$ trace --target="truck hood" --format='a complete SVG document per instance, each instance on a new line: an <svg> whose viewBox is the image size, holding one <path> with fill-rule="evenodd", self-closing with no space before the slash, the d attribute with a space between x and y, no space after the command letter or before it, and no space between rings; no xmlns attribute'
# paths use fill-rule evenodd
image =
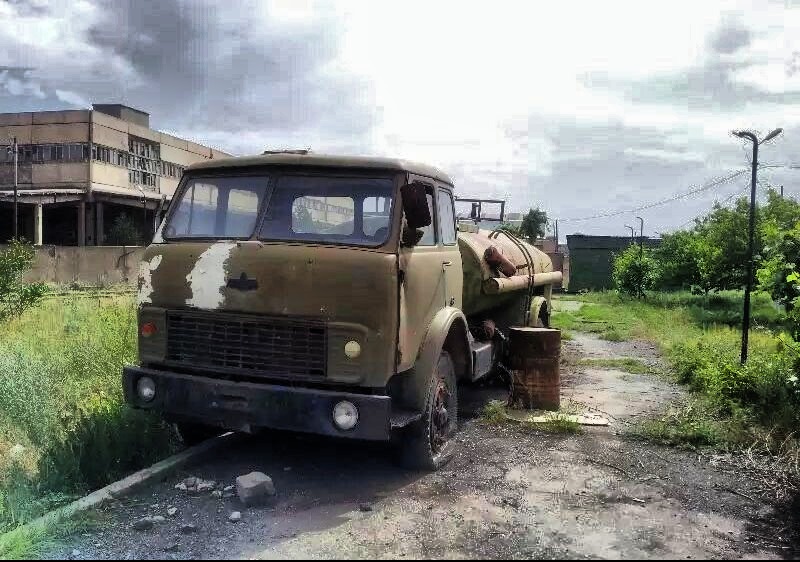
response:
<svg viewBox="0 0 800 562"><path fill-rule="evenodd" d="M357 339L364 349L360 369L339 373L341 381L362 382L371 369L387 374L393 370L397 328L398 292L397 258L395 254L368 249L300 244L275 244L252 241L157 243L148 248L140 265L137 300L140 307L213 311L323 320L328 327L328 347L337 348L351 339ZM337 361L328 361L329 375L336 379Z"/></svg>

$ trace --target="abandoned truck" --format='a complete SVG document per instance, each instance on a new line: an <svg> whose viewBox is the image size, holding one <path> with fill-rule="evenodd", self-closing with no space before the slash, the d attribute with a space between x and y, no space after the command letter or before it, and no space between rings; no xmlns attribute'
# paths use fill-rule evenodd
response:
<svg viewBox="0 0 800 562"><path fill-rule="evenodd" d="M459 381L475 381L502 367L506 351L504 332L512 325L547 325L552 284L561 280L546 254L503 230L479 230L474 222L456 223L452 179L436 168L395 159L326 156L307 153L266 153L260 156L207 161L187 168L164 219L141 262L138 293L139 366L125 366L123 375L126 400L135 407L156 411L175 424L187 444L220 432L220 428L249 432L270 428L361 439L393 441L405 466L435 470L448 459L457 422Z"/></svg>

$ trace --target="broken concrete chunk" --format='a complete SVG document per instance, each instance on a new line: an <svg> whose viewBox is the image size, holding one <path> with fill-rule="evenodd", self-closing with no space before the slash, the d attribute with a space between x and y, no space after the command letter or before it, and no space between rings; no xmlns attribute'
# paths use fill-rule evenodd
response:
<svg viewBox="0 0 800 562"><path fill-rule="evenodd" d="M214 490L217 482L211 481L198 480L196 488L198 493L203 493L208 492Z"/></svg>
<svg viewBox="0 0 800 562"><path fill-rule="evenodd" d="M221 499L223 496L223 492L218 490L216 490L211 493L212 498Z"/></svg>
<svg viewBox="0 0 800 562"><path fill-rule="evenodd" d="M235 487L236 486L230 485L224 487L223 492L225 492L225 493L234 491Z"/></svg>
<svg viewBox="0 0 800 562"><path fill-rule="evenodd" d="M250 472L252 473L237 477L236 482L237 493L241 501L246 505L255 505L266 501L276 494L272 479L268 476L260 472Z"/></svg>
<svg viewBox="0 0 800 562"><path fill-rule="evenodd" d="M186 491L189 489L188 488L185 483L181 482L182 483L176 484L174 488L180 491Z"/></svg>
<svg viewBox="0 0 800 562"><path fill-rule="evenodd" d="M141 531L151 529L155 524L164 522L165 518L161 516L155 516L153 517L145 517L134 522L132 526L136 530Z"/></svg>
<svg viewBox="0 0 800 562"><path fill-rule="evenodd" d="M177 514L177 508L173 507L169 508L168 508L167 512L168 516L173 517Z"/></svg>
<svg viewBox="0 0 800 562"><path fill-rule="evenodd" d="M233 522L237 522L241 520L242 516L241 512L236 511L231 513L229 517L229 521Z"/></svg>

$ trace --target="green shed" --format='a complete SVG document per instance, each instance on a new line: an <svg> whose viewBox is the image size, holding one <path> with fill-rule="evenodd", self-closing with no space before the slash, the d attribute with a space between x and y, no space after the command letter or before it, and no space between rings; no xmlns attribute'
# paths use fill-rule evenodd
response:
<svg viewBox="0 0 800 562"><path fill-rule="evenodd" d="M595 236L575 234L567 236L567 242L569 258L569 284L567 288L568 292L575 292L583 290L600 290L613 288L612 273L613 256L622 251L633 243L630 236ZM661 243L661 239L643 238L643 245L647 247L656 247Z"/></svg>

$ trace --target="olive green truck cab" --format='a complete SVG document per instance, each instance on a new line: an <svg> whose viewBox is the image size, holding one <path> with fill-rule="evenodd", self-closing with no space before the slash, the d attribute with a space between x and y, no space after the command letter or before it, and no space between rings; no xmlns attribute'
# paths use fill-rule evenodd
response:
<svg viewBox="0 0 800 562"><path fill-rule="evenodd" d="M141 261L137 294L140 365L123 368L125 399L136 408L156 411L176 424L187 443L226 429L249 432L269 428L396 443L406 466L435 469L448 459L458 418L458 382L478 379L501 368L506 353L504 331L513 324L547 324L551 285L561 279L545 254L500 229L490 233L456 221L452 180L436 168L394 159L326 156L304 153L266 153L262 156L215 160L187 167L165 218ZM504 255L505 264L487 258L491 251Z"/></svg>

